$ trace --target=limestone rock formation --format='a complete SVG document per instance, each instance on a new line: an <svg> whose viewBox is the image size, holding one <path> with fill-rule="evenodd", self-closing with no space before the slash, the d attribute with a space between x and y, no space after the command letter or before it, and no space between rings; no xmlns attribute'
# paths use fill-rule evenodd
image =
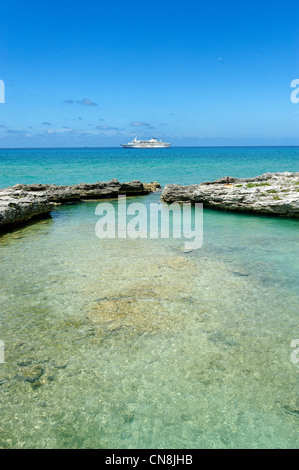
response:
<svg viewBox="0 0 299 470"><path fill-rule="evenodd" d="M224 177L212 182L206 182L189 186L173 185L166 185L162 192L161 199L167 203L180 202L202 203L207 207L215 208L224 210L246 212L292 217L299 217L299 173L294 173L287 172L283 173L267 173L257 177L241 179L230 177Z"/></svg>
<svg viewBox="0 0 299 470"><path fill-rule="evenodd" d="M8 228L12 225L26 222L36 217L44 216L50 213L53 207L53 203L50 202L48 197L42 194L30 193L23 190L8 190L10 189L0 191L0 229Z"/></svg>
<svg viewBox="0 0 299 470"><path fill-rule="evenodd" d="M160 186L157 182L147 183L143 183L138 180L126 183L120 183L115 178L109 182L99 182L91 184L83 183L77 185L63 186L36 184L18 184L12 187L0 190L0 231L8 231L13 225L27 222L34 218L49 215L52 209L54 204L79 201L112 198L122 195L132 196L143 195L156 191Z"/></svg>
<svg viewBox="0 0 299 470"><path fill-rule="evenodd" d="M48 197L49 202L56 202L60 203L91 199L100 199L117 197L120 194L126 194L127 196L131 196L147 194L156 190L156 188L160 186L158 183L143 183L138 180L126 183L120 183L116 178L108 182L86 183L81 183L77 185L60 186L54 185L32 184L28 185L20 184L14 186L10 189L19 190L23 190L27 192L40 193Z"/></svg>

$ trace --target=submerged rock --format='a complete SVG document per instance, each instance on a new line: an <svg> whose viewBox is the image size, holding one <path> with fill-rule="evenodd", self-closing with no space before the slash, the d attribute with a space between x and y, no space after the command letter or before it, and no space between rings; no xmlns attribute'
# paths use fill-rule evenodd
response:
<svg viewBox="0 0 299 470"><path fill-rule="evenodd" d="M242 272L237 271L233 271L233 274L240 277L248 277L249 275L249 274Z"/></svg>
<svg viewBox="0 0 299 470"><path fill-rule="evenodd" d="M191 293L186 290L186 285L182 285L182 275L185 279L192 278L194 263L181 256L175 256L157 260L154 264L151 259L148 263L142 263L142 273L146 275L145 279L134 271L134 287L115 289L111 289L107 286L103 296L96 301L93 307L87 314L88 321L92 323L96 337L107 338L117 336L129 336L165 334L176 331L180 331L188 320L188 316L181 316L184 309L198 313L198 305L192 305ZM180 302L181 310L173 311L170 307L175 302ZM165 273L162 278L156 277L157 271Z"/></svg>
<svg viewBox="0 0 299 470"><path fill-rule="evenodd" d="M284 410L289 414L296 416L298 416L299 418L299 409L297 409L287 405L283 406Z"/></svg>
<svg viewBox="0 0 299 470"><path fill-rule="evenodd" d="M230 177L231 178L224 177L212 182L206 182L199 184L187 186L175 185L166 185L162 192L161 199L166 203L181 202L202 203L207 207L215 208L224 210L246 212L292 217L299 217L299 173L294 173L286 172L284 173L267 173L257 177L241 179Z"/></svg>
<svg viewBox="0 0 299 470"><path fill-rule="evenodd" d="M54 368L59 369L65 369L67 367L68 363L68 361L57 361L53 363Z"/></svg>
<svg viewBox="0 0 299 470"><path fill-rule="evenodd" d="M24 381L33 384L37 382L45 372L44 368L39 365L34 365L34 366L25 370L24 371L25 377Z"/></svg>
<svg viewBox="0 0 299 470"><path fill-rule="evenodd" d="M135 413L130 412L132 413L126 413L123 418L124 420L124 424L128 424L133 422L135 417L134 414Z"/></svg>
<svg viewBox="0 0 299 470"><path fill-rule="evenodd" d="M32 365L33 361L34 360L29 359L29 360L24 359L26 360L21 360L17 361L16 365L17 364L20 367L27 367L31 365Z"/></svg>

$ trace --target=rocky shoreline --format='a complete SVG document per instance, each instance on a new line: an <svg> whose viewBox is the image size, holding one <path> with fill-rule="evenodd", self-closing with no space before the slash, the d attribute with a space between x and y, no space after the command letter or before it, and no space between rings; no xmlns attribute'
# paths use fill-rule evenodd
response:
<svg viewBox="0 0 299 470"><path fill-rule="evenodd" d="M246 178L242 179L230 177L224 177L212 182L206 182L199 184L184 186L172 184L167 186L163 189L161 197L162 201L169 203L177 202L182 203L186 202L197 203L203 203L204 207L207 207L230 211L243 212L289 217L299 217L299 173L283 172L285 173L268 173L252 178Z"/></svg>
<svg viewBox="0 0 299 470"><path fill-rule="evenodd" d="M204 206L223 210L299 218L299 173L283 172L285 173L268 173L252 178L244 178L224 177L212 182L207 182L186 186L174 184L166 185L161 193L161 200L167 203L179 202L203 203ZM146 195L162 187L157 182L143 183L138 180L126 183L121 183L114 179L108 182L99 182L91 184L83 183L76 185L63 186L36 184L18 184L0 191L0 231L5 232L10 230L16 225L25 223L37 218L49 216L55 204L114 198L121 194L131 196Z"/></svg>
<svg viewBox="0 0 299 470"><path fill-rule="evenodd" d="M61 204L66 203L110 198L114 198L121 194L128 196L146 195L157 190L160 186L157 182L147 183L143 183L138 180L126 183L120 183L115 178L109 182L99 182L91 184L82 183L77 185L63 186L35 184L28 185L22 184L18 184L12 187L0 190L0 232L8 231L16 225L25 223L37 218L50 216L49 215L55 204Z"/></svg>

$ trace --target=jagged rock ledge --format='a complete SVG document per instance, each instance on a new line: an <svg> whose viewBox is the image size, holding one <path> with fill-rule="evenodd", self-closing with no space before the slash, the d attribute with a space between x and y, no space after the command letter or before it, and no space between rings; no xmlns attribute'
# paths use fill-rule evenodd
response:
<svg viewBox="0 0 299 470"><path fill-rule="evenodd" d="M291 217L299 217L299 173L283 172L285 173L267 173L257 177L240 179L232 177L224 177L212 182L206 182L199 184L187 186L177 185L173 184L165 186L162 192L161 199L167 203L180 202L202 203L207 207L215 208L224 210L246 212Z"/></svg>
<svg viewBox="0 0 299 470"><path fill-rule="evenodd" d="M138 180L126 183L120 183L115 178L109 182L101 182L90 184L82 183L77 185L63 186L36 184L24 185L26 184L18 184L12 187L0 190L0 228L1 232L10 230L14 225L28 222L35 218L48 216L55 204L80 201L113 198L121 194L129 196L145 195L155 191L161 187L157 182L147 183L143 183Z"/></svg>

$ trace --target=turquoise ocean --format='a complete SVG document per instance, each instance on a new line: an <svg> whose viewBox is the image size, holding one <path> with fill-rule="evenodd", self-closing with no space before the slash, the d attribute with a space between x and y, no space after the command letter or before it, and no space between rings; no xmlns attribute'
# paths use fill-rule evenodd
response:
<svg viewBox="0 0 299 470"><path fill-rule="evenodd" d="M299 258L299 220L232 213L204 209L204 241L201 249L188 252L180 239L98 239L95 235L97 202L90 202L56 206L49 218L40 220L0 236L0 338L5 344L5 363L0 365L0 448L100 448L104 449L155 448L165 449L224 448L299 448L299 365L291 361L291 342L299 337ZM117 179L122 182L138 179L145 182L192 184L214 180L223 176L252 177L268 172L299 171L299 147L185 148L130 150L113 148L87 149L18 149L0 150L0 189L19 183L73 184ZM161 198L159 192L146 196L128 198L127 202L143 202L147 207Z"/></svg>

